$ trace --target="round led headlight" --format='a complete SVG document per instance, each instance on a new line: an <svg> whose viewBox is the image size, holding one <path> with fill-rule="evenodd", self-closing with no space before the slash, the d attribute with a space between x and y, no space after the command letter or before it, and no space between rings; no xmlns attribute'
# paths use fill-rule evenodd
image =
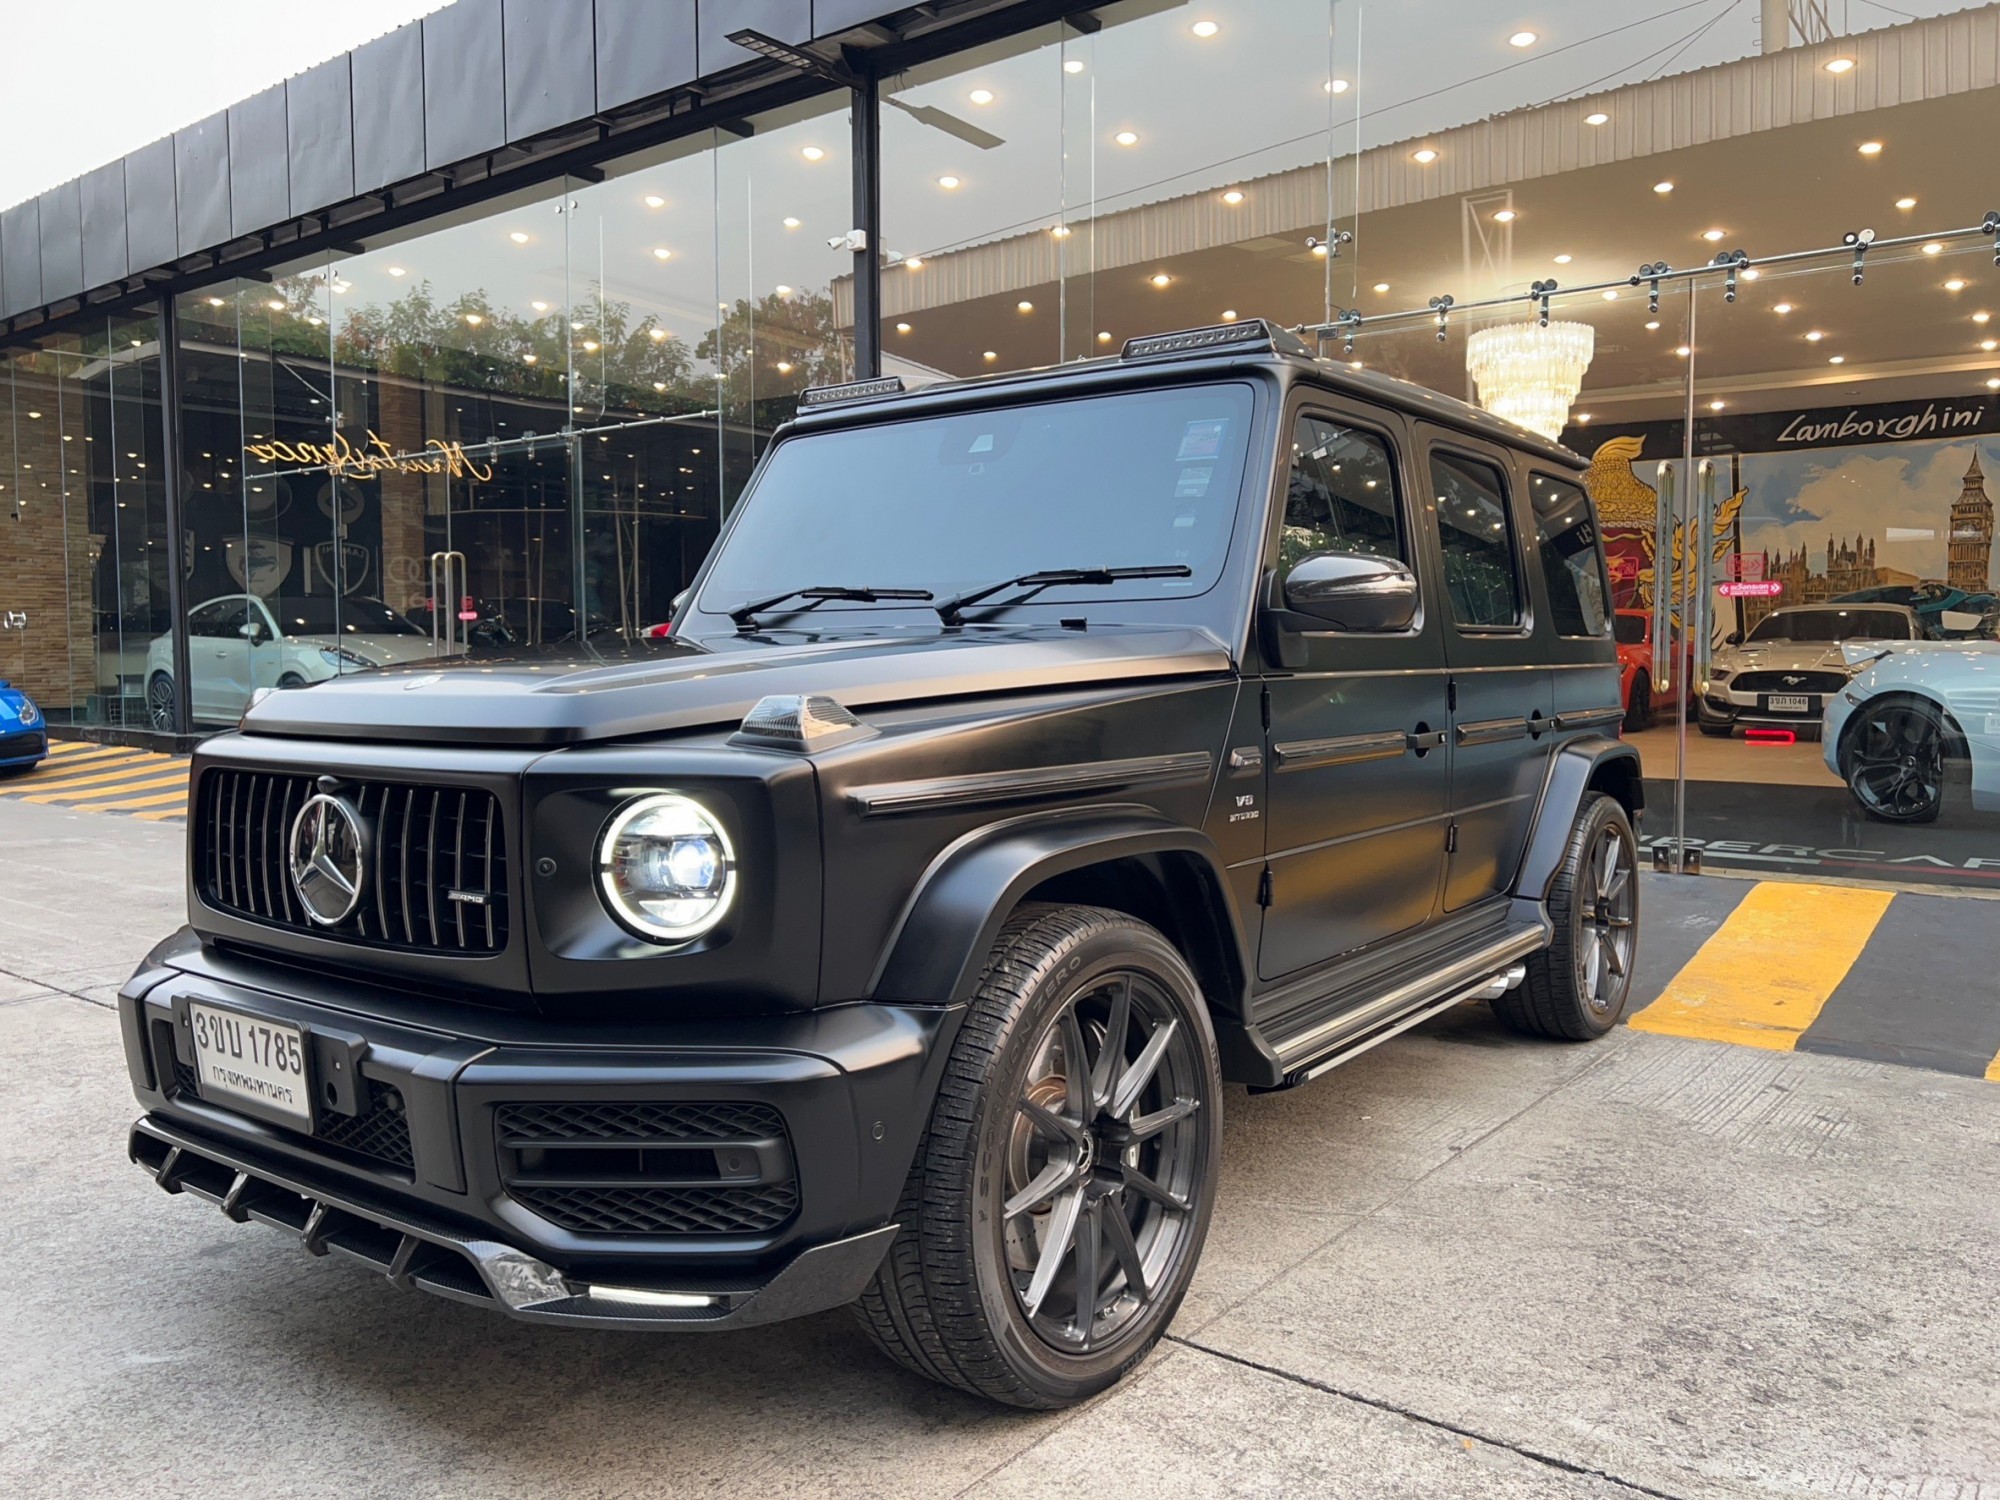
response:
<svg viewBox="0 0 2000 1500"><path fill-rule="evenodd" d="M600 883L608 908L619 921L637 935L661 943L683 943L710 931L728 911L736 886L735 860L729 841L717 822L695 801L679 794L665 793L638 798L621 809L607 827L598 850Z"/></svg>

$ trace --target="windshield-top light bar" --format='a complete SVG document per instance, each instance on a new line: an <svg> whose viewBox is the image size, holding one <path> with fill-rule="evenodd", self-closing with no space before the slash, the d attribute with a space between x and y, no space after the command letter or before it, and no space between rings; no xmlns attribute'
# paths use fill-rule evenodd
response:
<svg viewBox="0 0 2000 1500"><path fill-rule="evenodd" d="M901 376L890 376L835 385L806 388L798 397L799 408L820 408L875 397L904 393L905 387Z"/></svg>
<svg viewBox="0 0 2000 1500"><path fill-rule="evenodd" d="M1311 354L1304 343L1288 331L1263 319L1246 319L1235 322L1173 332L1133 337L1123 347L1120 358L1128 360L1165 355L1195 353L1213 349L1264 350L1305 355Z"/></svg>

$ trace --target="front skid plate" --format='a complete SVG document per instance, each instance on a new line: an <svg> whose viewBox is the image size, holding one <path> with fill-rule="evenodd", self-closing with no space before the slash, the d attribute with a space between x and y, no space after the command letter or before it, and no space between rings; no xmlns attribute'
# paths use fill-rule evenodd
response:
<svg viewBox="0 0 2000 1500"><path fill-rule="evenodd" d="M862 1293L898 1229L892 1224L805 1250L770 1278L691 1277L637 1291L706 1298L703 1306L679 1307L593 1297L588 1286L515 1247L461 1232L440 1220L370 1199L345 1185L337 1188L294 1166L277 1169L148 1114L133 1123L127 1154L169 1193L186 1192L215 1204L234 1222L254 1220L297 1235L312 1254L336 1253L385 1274L398 1287L413 1287L530 1321L619 1330L718 1331L778 1321L846 1304Z"/></svg>

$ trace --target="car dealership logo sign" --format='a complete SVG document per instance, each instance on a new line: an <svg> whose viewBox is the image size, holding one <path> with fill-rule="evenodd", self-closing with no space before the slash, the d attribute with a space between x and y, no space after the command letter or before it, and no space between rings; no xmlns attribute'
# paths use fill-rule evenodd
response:
<svg viewBox="0 0 2000 1500"><path fill-rule="evenodd" d="M384 473L440 475L486 483L494 477L494 468L469 459L461 442L431 438L420 453L398 453L371 428L359 446L343 434L336 434L329 443L271 441L247 445L246 452L259 463L292 465L361 481L373 479Z"/></svg>
<svg viewBox="0 0 2000 1500"><path fill-rule="evenodd" d="M1857 409L1848 409L1843 417L1823 411L1797 413L1776 436L1777 443L1786 445L1892 441L1981 429L1986 416L1986 403L1961 404L1928 402L1916 410L1899 410L1866 417Z"/></svg>
<svg viewBox="0 0 2000 1500"><path fill-rule="evenodd" d="M367 867L367 840L363 825L354 807L338 796L322 793L308 799L294 820L289 841L289 867L293 888L310 919L319 926L335 926L349 917L360 903Z"/></svg>

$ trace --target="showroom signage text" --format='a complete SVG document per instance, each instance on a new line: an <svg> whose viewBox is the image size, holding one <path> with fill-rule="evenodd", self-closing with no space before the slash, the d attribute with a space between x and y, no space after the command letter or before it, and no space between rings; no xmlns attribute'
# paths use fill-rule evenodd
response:
<svg viewBox="0 0 2000 1500"><path fill-rule="evenodd" d="M2000 433L2000 399L1958 398L1697 417L1695 428L1695 454L1757 453L1891 442L1979 436ZM1682 452L1681 422L1665 422L1569 429L1566 437L1583 452L1615 435L1642 436L1648 455L1669 456Z"/></svg>
<svg viewBox="0 0 2000 1500"><path fill-rule="evenodd" d="M275 441L249 445L245 451L259 463L280 463L325 470L336 475L365 481L385 472L428 475L441 474L485 483L493 478L494 469L470 459L459 442L432 438L421 453L397 453L371 428L364 443L358 446L339 433L327 444Z"/></svg>

